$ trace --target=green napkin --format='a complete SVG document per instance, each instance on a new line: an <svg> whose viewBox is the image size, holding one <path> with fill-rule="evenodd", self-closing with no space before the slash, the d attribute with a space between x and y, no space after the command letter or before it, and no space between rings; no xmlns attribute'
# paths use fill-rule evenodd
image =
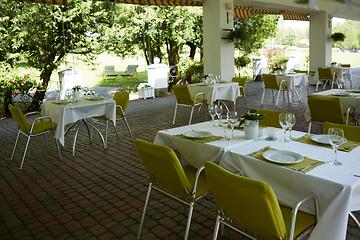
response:
<svg viewBox="0 0 360 240"><path fill-rule="evenodd" d="M291 164L286 164L274 163L291 169L305 173L321 165L325 164L325 162L320 161L312 159L309 158L304 156L304 158L302 162ZM267 160L262 156L264 152L272 150L277 150L275 149L266 147L252 153L246 155L251 156L260 160L266 161L270 162Z"/></svg>
<svg viewBox="0 0 360 240"><path fill-rule="evenodd" d="M328 96L342 97L359 97L356 95L340 95L328 94Z"/></svg>
<svg viewBox="0 0 360 240"><path fill-rule="evenodd" d="M205 143L209 142L216 141L223 139L224 138L220 136L216 136L212 135L208 137L202 138L198 139L200 138L191 138L187 137L182 134L178 134L173 136L179 137L185 139L191 140L201 143Z"/></svg>
<svg viewBox="0 0 360 240"><path fill-rule="evenodd" d="M314 134L307 134L303 136L292 140L300 142L317 146L329 148L331 149L333 147L329 144L324 144L313 141L311 138ZM360 146L360 144L354 145L358 142L348 140L347 142L342 144L338 149L338 150L348 152L350 152L357 147Z"/></svg>

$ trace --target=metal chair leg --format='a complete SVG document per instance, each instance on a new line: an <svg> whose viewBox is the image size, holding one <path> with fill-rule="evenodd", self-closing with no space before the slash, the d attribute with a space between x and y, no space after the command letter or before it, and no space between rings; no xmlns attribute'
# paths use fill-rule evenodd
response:
<svg viewBox="0 0 360 240"><path fill-rule="evenodd" d="M174 126L175 124L176 117L177 111L178 103L176 103L174 114L173 123Z"/></svg>
<svg viewBox="0 0 360 240"><path fill-rule="evenodd" d="M190 116L189 125L191 125L192 118L193 114L194 106L192 106Z"/></svg>
<svg viewBox="0 0 360 240"><path fill-rule="evenodd" d="M185 240L189 239L188 238L190 227L191 221L193 210L194 202L192 202L189 207L188 218L185 232L184 239Z"/></svg>
<svg viewBox="0 0 360 240"><path fill-rule="evenodd" d="M218 215L217 214L216 220L215 227L214 227L213 240L216 240L218 235L220 225L220 221L218 220L220 220L220 216Z"/></svg>
<svg viewBox="0 0 360 240"><path fill-rule="evenodd" d="M19 129L17 136L15 144L13 150L11 158L11 162L12 161L15 153L16 148L20 134L20 130Z"/></svg>
<svg viewBox="0 0 360 240"><path fill-rule="evenodd" d="M49 148L47 138L45 133L44 135L45 140L47 151L48 152L49 152Z"/></svg>
<svg viewBox="0 0 360 240"><path fill-rule="evenodd" d="M150 195L152 186L152 183L149 183L148 190L146 198L143 212L139 228L138 237L137 235L137 240L140 240L141 232L144 220L146 213L146 211Z"/></svg>
<svg viewBox="0 0 360 240"><path fill-rule="evenodd" d="M134 140L134 139L129 126L127 121L126 117L123 117L124 120L128 130L131 138L132 140L133 142Z"/></svg>
<svg viewBox="0 0 360 240"><path fill-rule="evenodd" d="M60 151L58 143L58 140L54 137L56 145L58 152L60 161L61 160L62 160Z"/></svg>
<svg viewBox="0 0 360 240"><path fill-rule="evenodd" d="M355 222L358 226L360 229L360 223L358 219L356 218L352 212L349 212L349 214L351 217Z"/></svg>
<svg viewBox="0 0 360 240"><path fill-rule="evenodd" d="M263 101L265 93L265 87L263 90L262 101L261 99L261 104L263 104Z"/></svg>
<svg viewBox="0 0 360 240"><path fill-rule="evenodd" d="M28 147L31 137L32 136L28 136L28 138L25 149L22 160L20 168L21 171L24 163L24 162Z"/></svg>

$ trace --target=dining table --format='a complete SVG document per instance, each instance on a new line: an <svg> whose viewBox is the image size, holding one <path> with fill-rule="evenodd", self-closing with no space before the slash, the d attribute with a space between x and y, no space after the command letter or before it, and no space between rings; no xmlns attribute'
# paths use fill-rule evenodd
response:
<svg viewBox="0 0 360 240"><path fill-rule="evenodd" d="M89 120L89 118L104 115L116 124L116 102L111 99L106 99L101 97L95 96L87 96L89 97L80 98L75 102L72 103L66 100L45 101L43 105L42 114L51 117L54 122L57 123L57 127L55 131L55 137L64 147L65 143L65 136L68 131L73 127L77 125L73 145L73 156L75 156L75 148L76 140L79 129L80 123L84 123L89 133L90 143L92 140L92 136L90 132L89 127L93 129L98 133L102 140L105 148L106 146L104 139L100 131ZM65 128L67 124L71 124L67 129Z"/></svg>
<svg viewBox="0 0 360 240"><path fill-rule="evenodd" d="M182 161L197 168L203 166L206 161L212 161L231 172L237 174L267 182L271 185L280 203L292 207L297 201L310 194L315 194L319 202L319 220L309 238L311 240L317 239L338 240L346 238L347 225L349 212L360 210L360 164L358 164L360 153L360 144L349 141L345 144L350 147L349 151L338 150L338 160L342 162L342 166L336 166L326 163L335 158L335 152L326 141L315 141L315 139L324 139L325 135L310 135L304 132L292 131L293 141L282 141L284 134L282 129L276 129L276 141L267 141L266 134L256 139L246 139L243 131L239 129L234 129L234 138L224 141L222 137L225 131L219 127L212 127L211 121L197 124L159 131L155 138L154 143L167 146L177 151ZM211 133L211 137L199 138L191 137L191 132L207 132ZM314 213L313 205L307 203L300 209L306 212ZM278 153L278 158L270 159L264 157L264 152ZM288 154L296 154L295 162L287 162ZM231 135L230 128L227 135Z"/></svg>
<svg viewBox="0 0 360 240"><path fill-rule="evenodd" d="M308 81L308 77L306 73L286 73L282 74L277 74L277 78L280 83L282 80L286 80L286 84L288 89L291 90L288 92L292 92L295 93L298 98L299 102L302 97L302 90L303 86L307 86ZM295 87L297 86L300 86L300 95L298 92Z"/></svg>
<svg viewBox="0 0 360 240"><path fill-rule="evenodd" d="M341 89L329 89L331 90L327 90L313 93L312 95L333 98L340 98L344 113L345 115L347 112L349 107L350 108L354 108L356 113L360 113L360 90L358 89L345 90ZM310 120L310 110L308 106L307 106L304 113L304 116L307 122Z"/></svg>
<svg viewBox="0 0 360 240"><path fill-rule="evenodd" d="M240 95L239 84L236 82L221 82L219 83L214 84L206 83L202 83L188 84L188 87L193 98L198 93L203 92L205 96L205 98L208 104L210 104L215 101L218 100L225 100L233 102L235 106L236 100Z"/></svg>

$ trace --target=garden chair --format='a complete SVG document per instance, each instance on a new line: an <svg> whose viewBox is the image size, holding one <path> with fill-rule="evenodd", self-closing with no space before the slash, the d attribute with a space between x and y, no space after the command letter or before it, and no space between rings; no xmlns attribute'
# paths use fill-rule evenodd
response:
<svg viewBox="0 0 360 240"><path fill-rule="evenodd" d="M131 79L139 80L137 72L137 69L138 65L128 65L128 66L125 72L119 75L122 76L121 80L120 80L121 82L123 78L124 78L130 81L131 81ZM135 74L136 76L136 77L134 76Z"/></svg>
<svg viewBox="0 0 360 240"><path fill-rule="evenodd" d="M109 79L110 81L110 79L114 80L118 80L118 74L117 74L113 65L108 65L104 67L103 77L104 78L102 79L107 81Z"/></svg>

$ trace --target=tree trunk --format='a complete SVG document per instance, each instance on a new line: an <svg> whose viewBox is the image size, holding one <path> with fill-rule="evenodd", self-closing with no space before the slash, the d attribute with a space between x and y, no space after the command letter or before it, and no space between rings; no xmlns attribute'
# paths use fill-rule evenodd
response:
<svg viewBox="0 0 360 240"><path fill-rule="evenodd" d="M189 56L190 58L194 58L195 57L196 49L197 48L195 44L192 42L186 42L186 46L187 44L190 48L190 52Z"/></svg>
<svg viewBox="0 0 360 240"><path fill-rule="evenodd" d="M169 47L168 58L169 66L174 66L178 64L179 60L179 52L180 48L179 44L175 41L171 39L169 41ZM176 84L177 80L181 77L180 76L174 81L169 83L168 90L170 91L172 87L173 84ZM179 75L178 70L178 68L176 68L176 75Z"/></svg>
<svg viewBox="0 0 360 240"><path fill-rule="evenodd" d="M5 115L8 117L12 116L11 115L11 111L10 113L9 107L8 105L13 103L12 100L12 94L11 92L7 92L6 94L5 92L4 99L4 103Z"/></svg>

